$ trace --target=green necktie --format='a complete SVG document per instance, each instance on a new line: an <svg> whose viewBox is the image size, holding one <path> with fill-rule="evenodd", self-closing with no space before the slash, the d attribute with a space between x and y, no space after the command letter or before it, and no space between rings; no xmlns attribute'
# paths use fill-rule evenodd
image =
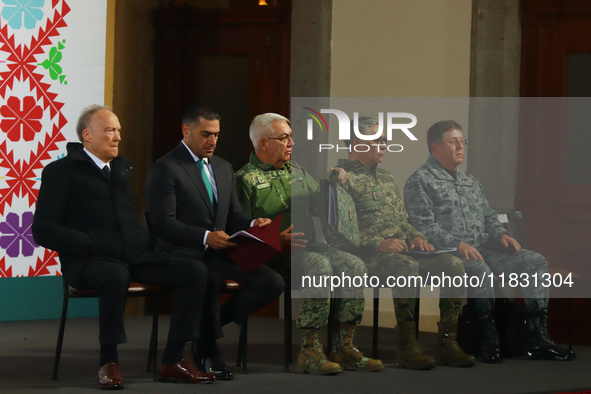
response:
<svg viewBox="0 0 591 394"><path fill-rule="evenodd" d="M204 160L199 158L198 163L202 177L208 193L208 194L213 207L214 205L214 196L212 186L208 176L206 172L205 171L204 164Z"/></svg>

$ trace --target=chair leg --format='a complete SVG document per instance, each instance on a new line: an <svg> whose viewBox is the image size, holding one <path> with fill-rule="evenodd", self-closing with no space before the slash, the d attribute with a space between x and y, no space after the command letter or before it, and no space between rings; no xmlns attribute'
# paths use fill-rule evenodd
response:
<svg viewBox="0 0 591 394"><path fill-rule="evenodd" d="M372 355L374 359L378 359L378 339L379 317L379 301L380 303L379 294L379 288L374 288L373 312L373 327L372 350Z"/></svg>
<svg viewBox="0 0 591 394"><path fill-rule="evenodd" d="M154 381L158 380L157 379L157 373L158 351L157 347L158 345L158 322L159 318L160 298L160 294L153 295L153 317L151 334L150 339L149 351L147 367L146 371L148 372L152 371Z"/></svg>
<svg viewBox="0 0 591 394"><path fill-rule="evenodd" d="M335 322L335 317L336 305L339 301L334 298L331 298L330 303L330 309L328 318L327 329L328 329L327 336L327 348L326 352L328 355L332 351L334 338Z"/></svg>
<svg viewBox="0 0 591 394"><path fill-rule="evenodd" d="M67 294L64 294L60 324L56 349L55 355L53 375L52 379L57 380L58 375L58 371L61 355L64 334L67 315L68 302L68 298Z"/></svg>
<svg viewBox="0 0 591 394"><path fill-rule="evenodd" d="M236 361L236 365L237 367L241 367L242 365L242 344L241 340L242 332L242 326L240 326L239 338L238 349L237 357Z"/></svg>
<svg viewBox="0 0 591 394"><path fill-rule="evenodd" d="M420 297L417 297L416 299L416 303L415 307L414 316L416 332L417 341L418 340L419 330L419 326L420 306Z"/></svg>
<svg viewBox="0 0 591 394"><path fill-rule="evenodd" d="M572 340L573 320L573 302L572 293L570 299L569 297L568 316L569 314L568 321L568 341L569 351L573 351Z"/></svg>
<svg viewBox="0 0 591 394"><path fill-rule="evenodd" d="M248 320L245 320L242 324L240 329L238 351L237 365L239 368L242 364L242 373L245 374L247 373L247 342L248 324Z"/></svg>
<svg viewBox="0 0 591 394"><path fill-rule="evenodd" d="M287 288L284 294L284 355L285 371L289 373L289 366L291 362L292 356L292 307L291 290Z"/></svg>

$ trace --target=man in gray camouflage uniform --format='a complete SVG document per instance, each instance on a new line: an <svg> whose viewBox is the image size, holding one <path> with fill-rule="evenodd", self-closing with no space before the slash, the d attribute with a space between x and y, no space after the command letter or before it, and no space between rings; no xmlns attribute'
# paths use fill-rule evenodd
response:
<svg viewBox="0 0 591 394"><path fill-rule="evenodd" d="M463 161L466 142L463 136L462 127L453 120L437 122L429 128L427 139L430 155L426 163L409 178L405 186L405 201L411 223L428 237L436 247L443 248L453 247L458 249L457 255L464 260L466 274L481 278L492 273L526 273L531 279L534 274L539 277L548 272L548 263L543 256L535 252L523 249L501 224L496 213L485 198L482 186L477 178L457 168ZM560 349L552 342L547 333L548 288L534 285L534 281L530 281L530 285L523 289L528 318L528 339L527 356L532 359L573 360L574 352ZM498 363L501 359L492 313L494 304L494 290L490 286L490 281L485 281L481 287L469 287L468 292L470 303L481 322L483 338L482 354L485 362Z"/></svg>
<svg viewBox="0 0 591 394"><path fill-rule="evenodd" d="M288 119L278 114L269 113L256 116L250 127L250 137L256 152L251 154L249 162L236 173L237 195L246 214L264 213L272 219L283 213L281 232L282 253L267 264L282 274L290 282L290 269L294 268L294 278L303 275L319 278L332 275L363 276L366 272L365 263L355 256L316 241L312 215L320 216L321 195L318 183L298 164L290 160L293 141ZM377 371L383 369L382 361L366 358L353 344L354 329L361 321L364 308L363 287L341 287L335 291L337 297L336 324L336 339L328 361L319 341L319 329L327 323L330 309L330 288L326 286L302 288L303 301L297 325L302 330L302 344L297 365L298 371L320 375L333 374L342 371L342 367L362 371ZM292 268L291 259L295 262Z"/></svg>
<svg viewBox="0 0 591 394"><path fill-rule="evenodd" d="M352 140L347 160L339 160L338 166L347 170L347 180L344 187L354 200L358 218L361 238L360 256L366 263L369 273L379 277L381 285L385 285L388 276L405 277L431 276L444 274L451 277L464 276L464 269L460 259L444 253L408 254L410 252L434 252L434 246L428 243L427 238L413 227L409 222L397 187L391 174L377 165L383 161L386 148L386 139L378 130L378 121L369 117L359 117L358 131L364 135L375 135L375 141L364 141L357 137ZM411 369L432 369L436 363L458 367L466 367L474 365L475 361L474 357L463 352L456 342L459 312L465 289L451 286L441 287L439 336L434 358L424 355L417 342L414 312L416 305L416 297L419 289L413 286L393 288L395 312L399 331L398 366Z"/></svg>

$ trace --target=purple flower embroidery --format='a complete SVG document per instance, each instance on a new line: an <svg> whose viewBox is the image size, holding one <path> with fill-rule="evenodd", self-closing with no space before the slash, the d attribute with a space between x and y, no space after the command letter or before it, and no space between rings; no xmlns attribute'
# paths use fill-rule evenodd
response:
<svg viewBox="0 0 591 394"><path fill-rule="evenodd" d="M6 250L9 257L18 257L22 244L22 256L31 256L38 245L34 242L31 227L33 219L33 212L24 212L22 215L22 226L20 225L21 221L16 213L9 213L6 217L6 222L0 223L0 247Z"/></svg>

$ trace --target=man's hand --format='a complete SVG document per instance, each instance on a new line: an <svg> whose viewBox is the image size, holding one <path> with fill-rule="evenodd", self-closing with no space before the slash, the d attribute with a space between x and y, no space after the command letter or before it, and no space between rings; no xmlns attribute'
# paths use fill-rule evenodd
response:
<svg viewBox="0 0 591 394"><path fill-rule="evenodd" d="M404 252L409 250L405 242L399 239L395 238L387 239L380 242L378 250L384 253L399 253Z"/></svg>
<svg viewBox="0 0 591 394"><path fill-rule="evenodd" d="M300 250L305 248L308 241L302 237L306 236L303 232L295 233L290 233L293 228L293 224L288 228L280 233L280 240L282 251L288 251L292 249L296 250Z"/></svg>
<svg viewBox="0 0 591 394"><path fill-rule="evenodd" d="M503 234L501 237L500 242L502 246L507 248L510 246L512 246L514 250L514 254L517 254L521 249L521 247L517 240L507 234Z"/></svg>
<svg viewBox="0 0 591 394"><path fill-rule="evenodd" d="M463 256L466 260L471 260L469 259L484 261L484 260L482 256L478 251L477 249L461 241L458 247L458 253Z"/></svg>
<svg viewBox="0 0 591 394"><path fill-rule="evenodd" d="M419 237L415 237L412 242L410 249L414 249L426 252L434 251L436 249L433 245L429 243L425 240Z"/></svg>
<svg viewBox="0 0 591 394"><path fill-rule="evenodd" d="M339 167L332 167L329 171L329 173L332 173L334 170L337 174L337 179L340 185L341 184L342 185L346 183L347 179L347 173L343 168Z"/></svg>
<svg viewBox="0 0 591 394"><path fill-rule="evenodd" d="M272 220L268 218L257 218L254 223L252 227L257 226L262 228L268 225L272 222Z"/></svg>
<svg viewBox="0 0 591 394"><path fill-rule="evenodd" d="M213 231L208 233L206 241L206 244L210 247L214 249L221 250L232 248L237 246L237 244L228 241L230 237L223 231Z"/></svg>

